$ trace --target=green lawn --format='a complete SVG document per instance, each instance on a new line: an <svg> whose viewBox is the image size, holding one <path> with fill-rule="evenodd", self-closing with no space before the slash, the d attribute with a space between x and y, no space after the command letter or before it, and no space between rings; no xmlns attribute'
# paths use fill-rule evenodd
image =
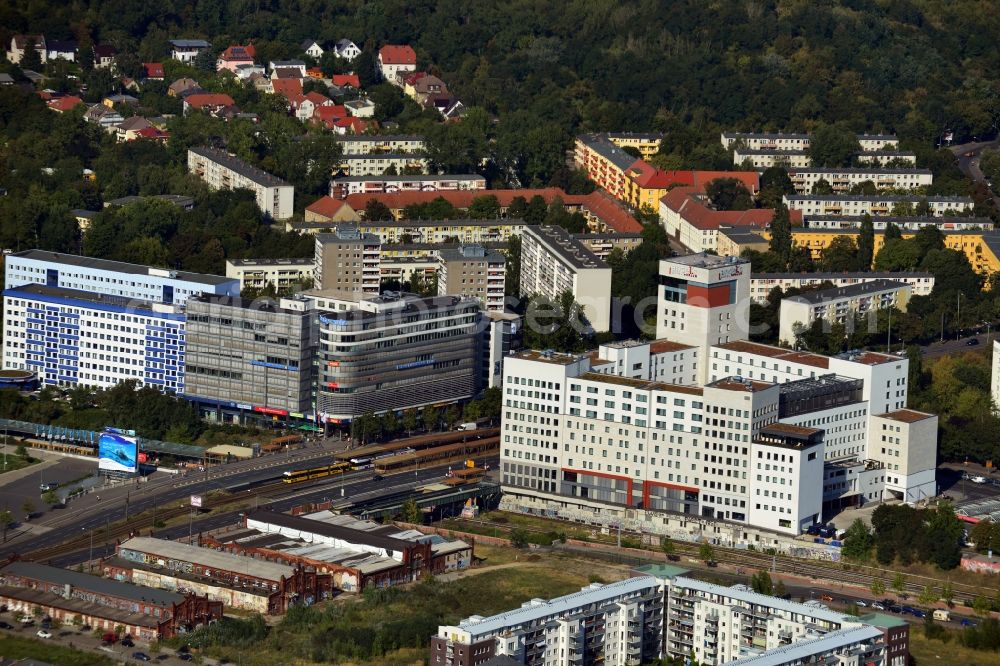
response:
<svg viewBox="0 0 1000 666"><path fill-rule="evenodd" d="M975 650L963 646L954 638L947 643L937 640L932 640L925 637L923 629L918 625L911 625L910 632L910 652L918 666L926 666L932 664L938 664L942 666L958 665L967 666L996 666L1000 661L1000 653Z"/></svg>
<svg viewBox="0 0 1000 666"><path fill-rule="evenodd" d="M80 651L61 646L50 641L46 642L29 638L14 636L7 634L0 634L0 655L8 659L35 659L63 666L114 666L113 661L100 655Z"/></svg>

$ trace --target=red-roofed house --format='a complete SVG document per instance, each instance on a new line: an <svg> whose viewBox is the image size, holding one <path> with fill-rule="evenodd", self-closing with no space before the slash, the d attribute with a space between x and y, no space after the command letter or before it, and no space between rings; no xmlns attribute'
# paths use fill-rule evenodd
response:
<svg viewBox="0 0 1000 666"><path fill-rule="evenodd" d="M311 91L304 96L311 101L316 107L329 106L334 105L333 101L324 95L315 91Z"/></svg>
<svg viewBox="0 0 1000 666"><path fill-rule="evenodd" d="M324 196L305 208L305 213L304 218L306 222L356 222L360 219L357 213L347 204L342 200L333 198L329 196Z"/></svg>
<svg viewBox="0 0 1000 666"><path fill-rule="evenodd" d="M348 117L344 118L339 118L333 122L333 128L337 133L342 135L351 134L362 134L372 125L373 121L368 121L355 117Z"/></svg>
<svg viewBox="0 0 1000 666"><path fill-rule="evenodd" d="M314 109L312 118L313 122L323 125L329 129L334 129L336 121L346 118L348 114L344 106L340 105L319 106Z"/></svg>
<svg viewBox="0 0 1000 666"><path fill-rule="evenodd" d="M251 43L245 46L241 45L231 45L222 52L217 60L216 65L217 71L228 70L235 73L237 68L242 65L253 65L255 56L255 48Z"/></svg>
<svg viewBox="0 0 1000 666"><path fill-rule="evenodd" d="M169 139L170 133L154 127L146 127L148 128L141 129L135 132L135 139L143 139L164 142Z"/></svg>
<svg viewBox="0 0 1000 666"><path fill-rule="evenodd" d="M214 114L225 107L234 105L234 101L229 95L218 93L195 93L184 98L183 109L184 115L188 115L192 110L198 111L199 110L208 112Z"/></svg>
<svg viewBox="0 0 1000 666"><path fill-rule="evenodd" d="M164 80L164 69L162 63L154 62L152 63L143 63L144 79L151 80Z"/></svg>
<svg viewBox="0 0 1000 666"><path fill-rule="evenodd" d="M349 195L346 200L355 211L364 209L369 199L375 199L385 204L392 212L396 219L401 219L405 206L427 203L441 196L458 209L467 209L477 196L496 196L503 214L517 196L529 201L535 196L541 196L547 204L557 197L561 198L568 211L582 213L588 220L590 228L598 232L610 231L621 233L634 233L642 230L642 225L616 201L605 193L595 192L585 195L569 195L559 188L550 187L537 189L409 191L380 193L362 193Z"/></svg>
<svg viewBox="0 0 1000 666"><path fill-rule="evenodd" d="M83 103L82 99L76 96L70 95L53 99L47 103L48 108L58 113L63 113L72 110Z"/></svg>
<svg viewBox="0 0 1000 666"><path fill-rule="evenodd" d="M334 74L331 78L332 85L340 87L352 87L359 90L361 87L358 75L356 74Z"/></svg>
<svg viewBox="0 0 1000 666"><path fill-rule="evenodd" d="M719 211L711 207L702 190L695 186L675 187L663 197L660 203L660 218L668 233L693 252L717 251L719 230L721 226L732 227L745 227L749 230L754 229L766 229L773 220L774 209L753 209L742 211Z"/></svg>
<svg viewBox="0 0 1000 666"><path fill-rule="evenodd" d="M297 95L302 95L303 89L301 79L272 79L270 83L274 94L278 94L283 96L290 100Z"/></svg>
<svg viewBox="0 0 1000 666"><path fill-rule="evenodd" d="M401 72L411 72L416 70L416 53L409 45L385 45L379 51L378 59L381 72L384 79L388 82L398 85L397 74Z"/></svg>

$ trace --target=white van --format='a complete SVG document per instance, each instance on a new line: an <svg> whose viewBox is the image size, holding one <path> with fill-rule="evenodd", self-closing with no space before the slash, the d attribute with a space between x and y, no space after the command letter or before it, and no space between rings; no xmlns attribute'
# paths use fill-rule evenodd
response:
<svg viewBox="0 0 1000 666"><path fill-rule="evenodd" d="M948 610L941 609L937 609L933 611L933 618L934 620L946 622L950 620L950 614Z"/></svg>

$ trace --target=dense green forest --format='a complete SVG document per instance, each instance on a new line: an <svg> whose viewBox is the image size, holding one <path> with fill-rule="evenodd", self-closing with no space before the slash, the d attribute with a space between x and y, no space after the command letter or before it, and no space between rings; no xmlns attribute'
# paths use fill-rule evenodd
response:
<svg viewBox="0 0 1000 666"><path fill-rule="evenodd" d="M580 130L663 128L670 133L669 148L681 155L705 158L716 149L703 140L721 128L805 130L819 122L850 124L855 130L892 130L909 140L932 143L948 128L960 139L994 131L999 112L996 39L1000 26L994 3L983 0L718 0L634 1L586 0L552 3L506 0L474 4L457 0L405 0L322 2L303 0L166 0L151 4L120 0L54 2L41 0L0 6L0 36L27 31L113 44L145 61L163 59L170 37L206 37L218 48L253 38L261 59L295 56L303 38L329 43L347 36L369 51L384 43L410 43L416 48L420 64L440 73L461 99L519 124L527 135L537 128L558 129L561 136Z"/></svg>

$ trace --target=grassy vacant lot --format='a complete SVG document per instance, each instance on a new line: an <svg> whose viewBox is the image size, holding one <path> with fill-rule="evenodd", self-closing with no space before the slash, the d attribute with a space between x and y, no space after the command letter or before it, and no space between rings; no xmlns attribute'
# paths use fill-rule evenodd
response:
<svg viewBox="0 0 1000 666"><path fill-rule="evenodd" d="M931 664L973 666L996 666L1000 661L1000 655L996 652L973 650L962 645L954 638L947 643L937 640L932 640L925 637L923 630L919 625L911 625L910 638L910 652L916 662L917 666L926 666Z"/></svg>
<svg viewBox="0 0 1000 666"><path fill-rule="evenodd" d="M113 661L100 655L78 651L57 645L50 642L44 643L38 640L4 634L0 634L0 655L8 659L34 659L63 666L113 666Z"/></svg>
<svg viewBox="0 0 1000 666"><path fill-rule="evenodd" d="M486 566L460 575L454 580L429 580L409 587L370 591L358 597L346 597L308 608L295 607L274 627L268 628L256 620L232 620L186 637L193 645L204 647L206 654L250 666L269 666L276 663L305 664L320 662L373 666L420 664L425 657L429 639L436 631L438 625L452 623L473 614L487 615L517 607L530 598L557 596L578 590L592 580L617 580L625 575L624 569L552 555L535 555L510 549L476 548L486 560Z"/></svg>

